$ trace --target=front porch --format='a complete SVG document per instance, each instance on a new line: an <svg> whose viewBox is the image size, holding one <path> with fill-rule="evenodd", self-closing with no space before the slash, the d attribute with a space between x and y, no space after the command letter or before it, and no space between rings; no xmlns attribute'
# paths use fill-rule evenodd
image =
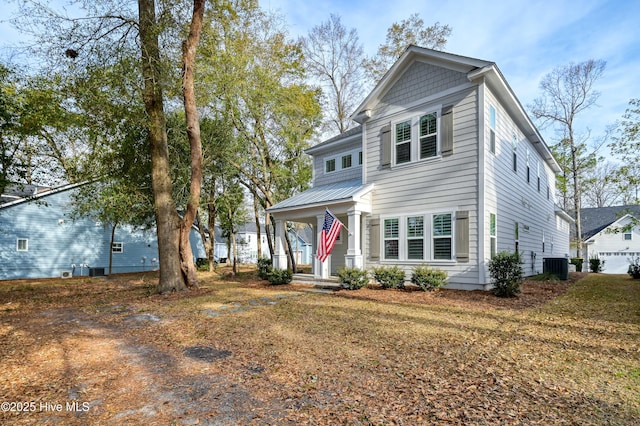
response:
<svg viewBox="0 0 640 426"><path fill-rule="evenodd" d="M364 238L363 225L365 217L371 213L371 192L374 185L362 185L360 180L351 180L312 188L271 207L267 210L274 217L276 232L274 259L274 269L287 269L287 260L285 236L286 228L286 222L294 222L305 223L311 226L314 230L312 275L315 280L329 280L341 266L364 268L364 258L363 254ZM327 207L344 225L332 252L324 262L319 261L316 256L325 218L325 211Z"/></svg>

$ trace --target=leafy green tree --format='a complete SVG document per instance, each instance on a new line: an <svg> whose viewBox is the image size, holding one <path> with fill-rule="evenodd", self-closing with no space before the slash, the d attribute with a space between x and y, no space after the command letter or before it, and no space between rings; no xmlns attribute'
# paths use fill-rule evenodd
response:
<svg viewBox="0 0 640 426"><path fill-rule="evenodd" d="M427 48L438 50L443 50L447 44L447 39L451 34L452 29L447 25L442 25L438 22L430 26L425 26L423 19L416 13L411 15L408 19L392 24L388 29L385 43L380 45L375 56L366 59L363 64L371 82L375 84L381 80L384 75L393 64L404 52L409 45L416 45Z"/></svg>
<svg viewBox="0 0 640 426"><path fill-rule="evenodd" d="M233 134L233 148L222 150L226 162L236 170L239 180L259 201L260 207L264 210L308 185L310 174L309 164L299 159L301 153L306 148L320 117L319 92L305 84L301 50L299 45L288 40L285 32L278 27L276 19L260 10L254 2L241 0L233 4L235 8L210 10L201 46L202 60L199 67L203 76L198 91L207 110L216 112L218 118L229 124ZM268 243L273 254L273 235L268 232ZM271 230L270 216L265 215L266 230Z"/></svg>
<svg viewBox="0 0 640 426"><path fill-rule="evenodd" d="M556 67L540 81L542 95L534 100L530 108L533 115L544 124L552 123L558 125L563 138L555 150L562 153L559 159L564 170L565 186L569 178L572 184L571 192L573 215L576 221L576 231L577 257L581 257L582 249L582 227L580 210L582 205L582 174L587 164L594 164L595 159L593 153L588 151L584 140L580 140L576 132L576 119L580 113L593 106L599 97L599 93L594 90L594 84L603 75L606 65L605 61L592 59L578 64L571 63L565 66Z"/></svg>
<svg viewBox="0 0 640 426"><path fill-rule="evenodd" d="M4 65L0 65L0 195L10 184L26 180L28 165L20 155L24 142L22 135L22 129L20 123L20 118L22 111L20 88L16 83L15 73Z"/></svg>

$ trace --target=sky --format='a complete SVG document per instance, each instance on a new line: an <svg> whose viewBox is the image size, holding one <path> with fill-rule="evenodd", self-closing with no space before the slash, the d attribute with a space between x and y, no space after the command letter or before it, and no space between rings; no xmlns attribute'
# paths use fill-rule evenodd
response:
<svg viewBox="0 0 640 426"><path fill-rule="evenodd" d="M367 0L322 0L310 1L288 0L261 0L262 8L283 13L292 36L305 36L312 27L328 20L331 14L338 14L347 30L355 27L367 55L374 55L379 45L385 41L387 29L395 22L400 22L417 12L427 25L437 22L451 26L452 32L444 50L452 53L495 62L520 101L526 107L542 94L538 85L543 77L557 67L593 59L606 61L607 65L603 75L597 82L594 89L601 93L597 105L577 117L577 128L584 135L590 132L590 140L595 143L604 136L606 128L622 118L630 99L640 97L640 0L489 0L452 0L444 1L422 0ZM543 136L548 144L554 144L559 139L551 128L541 129Z"/></svg>
<svg viewBox="0 0 640 426"><path fill-rule="evenodd" d="M292 37L305 36L311 28L328 20L331 14L338 14L347 29L356 28L366 54L373 55L380 44L385 41L387 30L391 24L405 19L417 12L428 26L436 22L453 28L444 51L495 62L525 108L541 95L539 84L542 78L556 67L598 58L607 62L605 72L593 88L601 93L598 104L578 117L577 128L584 135L590 130L590 140L595 143L604 136L606 128L622 118L630 99L640 97L640 0L450 0L446 1L420 0L314 0L260 0L261 7L282 14ZM16 9L13 3L3 4L4 11L0 16L0 56L5 57L10 47L22 38L11 26L9 19ZM542 135L549 145L554 144L558 138L551 128L541 128Z"/></svg>

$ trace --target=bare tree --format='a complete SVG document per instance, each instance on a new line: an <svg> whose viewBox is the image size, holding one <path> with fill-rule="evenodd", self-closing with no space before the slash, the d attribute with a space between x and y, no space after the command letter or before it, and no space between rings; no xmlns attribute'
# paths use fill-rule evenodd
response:
<svg viewBox="0 0 640 426"><path fill-rule="evenodd" d="M603 162L584 174L583 182L585 187L583 191L586 207L607 207L617 204L622 198L623 194L618 181L618 177L620 172L620 167L611 162Z"/></svg>
<svg viewBox="0 0 640 426"><path fill-rule="evenodd" d="M364 58L363 46L360 42L356 29L347 30L342 23L339 15L332 14L328 20L312 28L309 32L307 37L300 39L304 54L304 62L309 74L317 79L321 85L323 91L324 129L331 128L341 133L349 129L353 122L348 118L363 97L362 70L362 62Z"/></svg>
<svg viewBox="0 0 640 426"><path fill-rule="evenodd" d="M532 114L544 124L552 123L558 125L563 136L562 143L566 144L568 165L564 165L570 170L573 183L573 211L576 224L577 257L581 257L582 251L582 230L580 213L582 192L581 179L581 160L580 155L584 150L584 142L577 140L575 124L576 117L582 112L595 105L600 93L594 90L594 84L602 75L606 65L605 61L592 59L578 64L570 63L569 65L557 67L543 78L540 84L542 96L535 99L530 108Z"/></svg>

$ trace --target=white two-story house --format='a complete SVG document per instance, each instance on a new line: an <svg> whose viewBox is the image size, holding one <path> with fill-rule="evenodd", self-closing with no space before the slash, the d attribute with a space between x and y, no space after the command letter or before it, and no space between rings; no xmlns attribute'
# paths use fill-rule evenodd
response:
<svg viewBox="0 0 640 426"><path fill-rule="evenodd" d="M555 206L554 197L555 175L561 169L495 63L414 46L410 46L358 108L352 118L361 125L306 150L313 157L314 175L312 188L272 206L269 210L276 220L276 229L283 230L283 221L309 222L315 229L315 249L327 207L346 225L332 253L324 263L314 260L314 276L325 279L343 265L368 269L380 265L399 265L409 273L413 266L424 264L447 271L449 288L486 289L490 280L486 264L496 252L521 252L526 276L542 272L543 257L568 257L570 217ZM281 232L276 240L275 268L286 268L286 257Z"/></svg>

